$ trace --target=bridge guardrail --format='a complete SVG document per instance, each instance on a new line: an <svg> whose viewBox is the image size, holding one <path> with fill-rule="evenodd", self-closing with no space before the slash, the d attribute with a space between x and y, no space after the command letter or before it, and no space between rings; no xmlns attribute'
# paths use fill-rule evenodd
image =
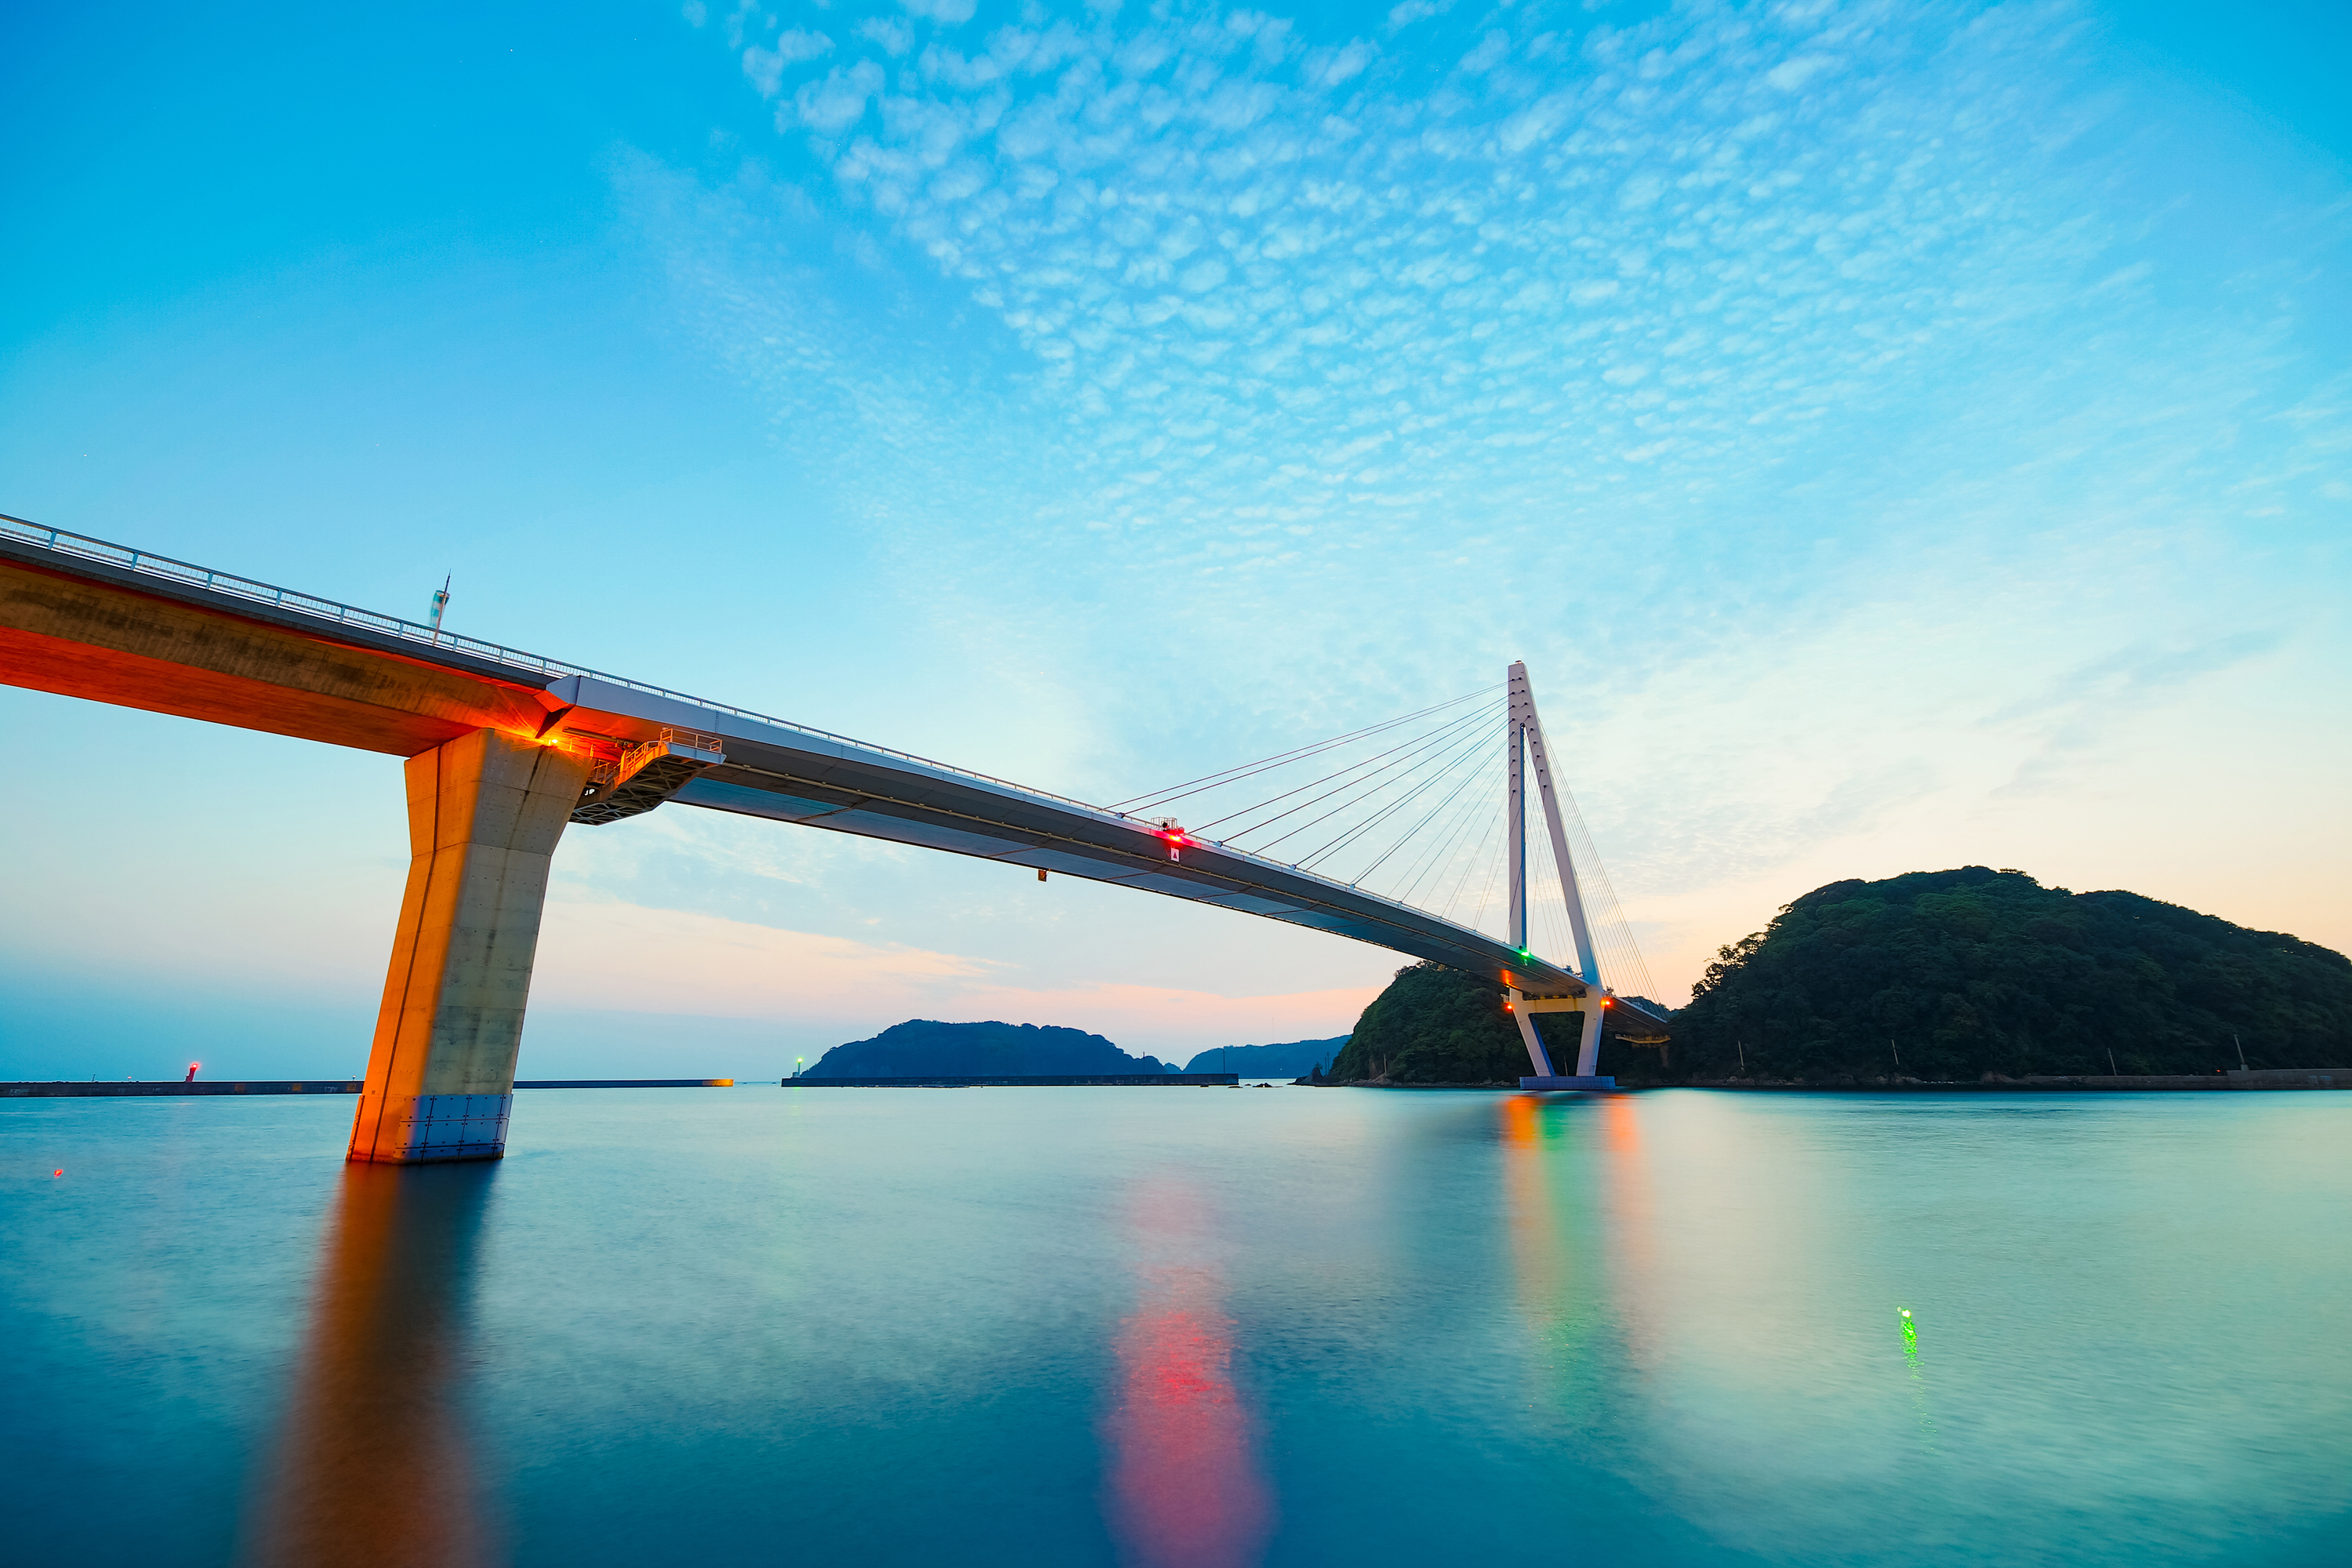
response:
<svg viewBox="0 0 2352 1568"><path fill-rule="evenodd" d="M461 653L552 679L582 677L882 754L1108 816L1123 816L1095 805L927 757L588 668L445 631L276 585L0 514L0 536L64 553L99 561L184 584L206 588L320 618Z"/></svg>

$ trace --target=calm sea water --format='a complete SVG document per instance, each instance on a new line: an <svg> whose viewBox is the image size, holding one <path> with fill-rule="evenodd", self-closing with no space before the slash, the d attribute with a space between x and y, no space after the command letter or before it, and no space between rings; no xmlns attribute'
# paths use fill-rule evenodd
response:
<svg viewBox="0 0 2352 1568"><path fill-rule="evenodd" d="M1307 1089L526 1091L502 1164L390 1172L341 1163L351 1100L0 1101L0 1342L5 1348L3 1558L16 1563L2331 1563L2352 1560L2352 1094L1822 1097L1669 1092L1601 1100Z"/></svg>

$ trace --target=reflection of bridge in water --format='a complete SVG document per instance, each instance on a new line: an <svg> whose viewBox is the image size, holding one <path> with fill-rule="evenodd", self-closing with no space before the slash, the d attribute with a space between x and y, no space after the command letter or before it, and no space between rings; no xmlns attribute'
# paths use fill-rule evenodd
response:
<svg viewBox="0 0 2352 1568"><path fill-rule="evenodd" d="M404 757L413 857L351 1152L352 1159L397 1163L494 1158L502 1152L550 858L567 824L611 825L667 804L693 805L929 847L1214 905L1355 939L1489 978L1507 990L1538 1087L1591 1088L1604 1018L1646 1044L1664 1038L1664 1021L1609 992L1559 792L1524 667L1512 666L1500 725L1471 697L1108 808L299 593L14 520L0 518L0 655L8 684ZM1485 849L1465 852L1482 796L1467 792L1496 748L1507 763L1502 856L1507 933L1500 938L1450 917ZM1550 962L1531 952L1528 778L1540 806L1573 963ZM1222 838L1150 811L1294 777L1281 771L1339 762L1338 771L1223 813ZM1534 1014L1579 1013L1576 1074L1556 1077ZM1454 897L1440 913L1409 901L1421 886L1441 886L1460 864ZM1419 868L1400 897L1370 890L1374 871ZM1352 881L1317 868L1378 851ZM1313 829L1310 849L1272 850Z"/></svg>
<svg viewBox="0 0 2352 1568"><path fill-rule="evenodd" d="M463 1385L472 1359L469 1297L490 1171L461 1166L411 1177L362 1163L346 1168L317 1279L309 1331L278 1448L247 1521L244 1560L258 1568L311 1568L321 1563L459 1568L499 1561L477 1494L476 1466L463 1415Z"/></svg>

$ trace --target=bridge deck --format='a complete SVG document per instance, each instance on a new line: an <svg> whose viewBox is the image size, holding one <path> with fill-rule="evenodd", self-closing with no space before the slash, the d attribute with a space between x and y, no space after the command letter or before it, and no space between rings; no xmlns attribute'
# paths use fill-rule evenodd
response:
<svg viewBox="0 0 2352 1568"><path fill-rule="evenodd" d="M1521 956L1497 938L1298 868L1207 841L1171 851L1150 822L921 758L255 582L0 518L0 669L9 684L408 757L482 727L554 742L573 734L640 743L675 727L720 738L726 758L677 792L673 803L877 837L1160 893L1320 930L1489 977L1534 995L1581 996L1584 982L1558 965ZM1664 1022L1622 1006L1627 1031L1663 1037Z"/></svg>

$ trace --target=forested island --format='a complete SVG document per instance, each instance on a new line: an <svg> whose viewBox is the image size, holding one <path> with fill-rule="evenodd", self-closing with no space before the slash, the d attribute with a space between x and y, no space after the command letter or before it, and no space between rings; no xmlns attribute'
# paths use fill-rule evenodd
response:
<svg viewBox="0 0 2352 1568"><path fill-rule="evenodd" d="M1231 1072L1248 1078L1299 1078L1329 1064L1348 1037L1213 1048L1200 1052L1182 1068L1149 1055L1134 1057L1104 1037L1073 1028L999 1022L953 1023L917 1019L893 1026L873 1037L831 1047L803 1075L808 1078L1106 1076L1184 1072Z"/></svg>
<svg viewBox="0 0 2352 1568"><path fill-rule="evenodd" d="M1183 1069L1187 1072L1233 1072L1244 1078L1297 1079L1329 1068L1349 1037L1345 1036L1281 1043L1224 1047L1202 1051L1192 1058Z"/></svg>
<svg viewBox="0 0 2352 1568"><path fill-rule="evenodd" d="M910 1020L887 1028L876 1037L831 1047L803 1076L811 1078L1066 1076L1154 1074L1177 1070L1151 1056L1132 1057L1104 1037L1067 1027L988 1022L957 1024L929 1020Z"/></svg>
<svg viewBox="0 0 2352 1568"><path fill-rule="evenodd" d="M1462 1084L1516 1084L1517 1078L1532 1070L1515 1022L1505 1010L1502 988L1495 982L1425 960L1397 971L1390 985L1366 1008L1326 1080L1333 1083ZM1562 1040L1573 1041L1574 1016L1567 1016L1571 1031L1562 1031L1548 1018L1537 1019L1548 1048L1557 1057Z"/></svg>
<svg viewBox="0 0 2352 1568"><path fill-rule="evenodd" d="M1763 931L1723 948L1673 1022L1671 1046L1643 1049L1605 1036L1598 1069L1629 1085L1715 1082L1853 1084L1900 1079L1950 1082L2046 1075L2208 1073L2245 1064L2257 1068L2334 1066L2352 1062L2352 960L2330 949L2124 891L2068 892L2018 871L1974 868L1828 884L1793 901ZM1524 1048L1496 984L1425 963L1404 968L1367 1010L1330 1072L1333 1082L1507 1083L1528 1070ZM1544 1015L1537 1020L1554 1059L1573 1058L1576 1015Z"/></svg>
<svg viewBox="0 0 2352 1568"><path fill-rule="evenodd" d="M1675 1019L1666 1078L1853 1080L1892 1076L1946 1081L2034 1075L2208 1073L2245 1064L2256 1068L2334 1066L2352 1058L2352 960L2330 949L2121 890L2073 893L2017 871L1976 868L1827 884L1791 902L1764 931L1722 949Z"/></svg>

